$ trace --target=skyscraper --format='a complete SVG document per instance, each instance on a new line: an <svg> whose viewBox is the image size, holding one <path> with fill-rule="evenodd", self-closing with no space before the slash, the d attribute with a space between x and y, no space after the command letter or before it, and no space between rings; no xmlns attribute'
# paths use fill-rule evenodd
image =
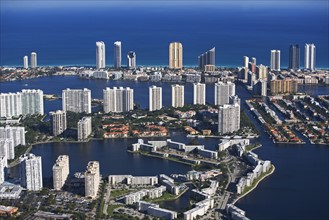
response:
<svg viewBox="0 0 329 220"><path fill-rule="evenodd" d="M105 47L105 43L102 41L98 41L100 42L96 42L96 68L99 69L105 68L106 64Z"/></svg>
<svg viewBox="0 0 329 220"><path fill-rule="evenodd" d="M8 160L13 159L15 158L15 154L14 141L12 138L0 138L0 156L3 155L5 155Z"/></svg>
<svg viewBox="0 0 329 220"><path fill-rule="evenodd" d="M206 99L206 85L201 83L194 83L193 86L193 104L196 105L196 104L201 105L205 105Z"/></svg>
<svg viewBox="0 0 329 220"><path fill-rule="evenodd" d="M87 167L85 174L85 197L95 198L97 195L99 189L100 179L100 169L99 162L97 161L89 161Z"/></svg>
<svg viewBox="0 0 329 220"><path fill-rule="evenodd" d="M18 146L19 145L24 145L26 144L25 139L25 129L24 127L20 127L16 126L14 127L7 125L4 127L0 127L0 139L4 138L5 139L9 139L13 140L14 147Z"/></svg>
<svg viewBox="0 0 329 220"><path fill-rule="evenodd" d="M82 119L78 121L78 126L77 124L78 130L78 141L82 141L87 140L90 135L92 132L92 118L90 117L83 117Z"/></svg>
<svg viewBox="0 0 329 220"><path fill-rule="evenodd" d="M202 54L198 57L199 67L200 69L204 70L206 65L210 65L215 66L215 47L213 47L213 48L206 52Z"/></svg>
<svg viewBox="0 0 329 220"><path fill-rule="evenodd" d="M81 89L70 89L68 88L62 91L62 107L64 111L68 111L80 113L82 112L91 113L91 91L88 89L84 88L83 90Z"/></svg>
<svg viewBox="0 0 329 220"><path fill-rule="evenodd" d="M249 57L248 56L244 56L243 59L243 67L248 68L249 61Z"/></svg>
<svg viewBox="0 0 329 220"><path fill-rule="evenodd" d="M134 91L128 87L126 88L121 87L117 88L118 87L113 87L113 89L107 87L107 88L103 90L104 107L104 111L105 113L114 112L127 112L133 110L134 100Z"/></svg>
<svg viewBox="0 0 329 220"><path fill-rule="evenodd" d="M235 95L235 84L231 82L223 83L225 82L219 82L215 84L215 94L214 101L215 105L221 105L228 104L229 102L229 97Z"/></svg>
<svg viewBox="0 0 329 220"><path fill-rule="evenodd" d="M298 44L294 45L290 45L289 52L289 69L293 70L297 70L300 69L300 49Z"/></svg>
<svg viewBox="0 0 329 220"><path fill-rule="evenodd" d="M276 71L280 71L280 50L271 50L271 62L270 69Z"/></svg>
<svg viewBox="0 0 329 220"><path fill-rule="evenodd" d="M24 56L23 59L24 69L28 69L28 56Z"/></svg>
<svg viewBox="0 0 329 220"><path fill-rule="evenodd" d="M219 107L218 116L218 133L221 134L225 134L234 132L239 130L240 128L240 100L236 95L235 97L231 97L230 104L226 104L224 105Z"/></svg>
<svg viewBox="0 0 329 220"><path fill-rule="evenodd" d="M114 42L114 68L119 69L121 68L121 41L118 41Z"/></svg>
<svg viewBox="0 0 329 220"><path fill-rule="evenodd" d="M7 166L7 157L4 155L0 155L0 184L2 184L5 180L5 170Z"/></svg>
<svg viewBox="0 0 329 220"><path fill-rule="evenodd" d="M38 114L43 115L44 113L44 106L43 95L43 91L39 89L37 90L24 90L23 88L21 97L22 101L22 114L25 115L29 115Z"/></svg>
<svg viewBox="0 0 329 220"><path fill-rule="evenodd" d="M58 110L55 112L49 112L49 113L51 117L51 122L52 132L53 136L57 136L63 133L67 128L67 123L66 112L64 111Z"/></svg>
<svg viewBox="0 0 329 220"><path fill-rule="evenodd" d="M67 155L60 155L57 159L55 163L52 168L53 174L53 188L56 190L61 190L64 185L67 178L69 174L69 156Z"/></svg>
<svg viewBox="0 0 329 220"><path fill-rule="evenodd" d="M304 65L304 69L311 70L311 71L315 70L316 60L316 48L314 44L305 44L305 48Z"/></svg>
<svg viewBox="0 0 329 220"><path fill-rule="evenodd" d="M30 61L31 64L31 68L36 68L37 66L37 53L36 52L32 52L31 54L31 58L30 56L31 62Z"/></svg>
<svg viewBox="0 0 329 220"><path fill-rule="evenodd" d="M127 56L128 68L133 69L137 68L136 67L136 53L133 51L129 51L131 52L128 52Z"/></svg>
<svg viewBox="0 0 329 220"><path fill-rule="evenodd" d="M18 93L0 93L0 117L6 117L10 118L14 116L18 117L19 116L22 114L22 96L21 92L16 92Z"/></svg>
<svg viewBox="0 0 329 220"><path fill-rule="evenodd" d="M260 64L260 65L256 67L256 73L257 79L267 79L268 69L267 71L267 66Z"/></svg>
<svg viewBox="0 0 329 220"><path fill-rule="evenodd" d="M256 58L254 57L252 57L251 62L252 64L256 65Z"/></svg>
<svg viewBox="0 0 329 220"><path fill-rule="evenodd" d="M42 189L43 188L42 171L42 164L41 157L30 153L31 154L27 154L23 155L19 158L20 162L20 169L21 185L27 189L27 190L38 191Z"/></svg>
<svg viewBox="0 0 329 220"><path fill-rule="evenodd" d="M151 111L160 110L162 107L162 89L161 87L151 86L149 88L149 111Z"/></svg>
<svg viewBox="0 0 329 220"><path fill-rule="evenodd" d="M179 42L171 42L169 46L169 68L172 69L182 69L183 67L183 48L181 43Z"/></svg>
<svg viewBox="0 0 329 220"><path fill-rule="evenodd" d="M184 105L184 86L182 85L174 84L176 85L172 85L172 106L176 108L177 107L183 107Z"/></svg>

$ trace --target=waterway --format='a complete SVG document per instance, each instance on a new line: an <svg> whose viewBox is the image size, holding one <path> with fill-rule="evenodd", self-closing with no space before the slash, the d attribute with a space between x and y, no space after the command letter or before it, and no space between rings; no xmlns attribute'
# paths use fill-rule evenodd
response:
<svg viewBox="0 0 329 220"><path fill-rule="evenodd" d="M274 144L250 113L246 111L261 132L260 138L256 141L261 143L262 147L255 150L260 158L271 160L276 167L276 171L260 183L255 190L237 202L236 205L245 210L248 216L252 219L328 219L329 193L328 189L329 181L329 147L324 145L312 145L308 142L304 145ZM56 143L38 145L33 148L32 153L43 157L43 172L45 179L51 175L51 167L59 154L70 154L70 165L71 173L84 170L89 160L99 160L103 177L110 174L154 175L160 173L186 173L191 167L170 161L133 154L126 152L127 147L137 139L115 139L117 140L95 141L87 143L72 144ZM61 90L67 88L88 88L92 90L92 98L102 98L102 90L107 86L128 86L134 89L135 101L140 104L142 108L148 108L148 86L155 84L148 82L117 81L85 80L80 79L75 76L55 76L21 81L5 82L0 84L0 92L15 92L25 88L34 89L42 89L44 93L61 95ZM322 95L329 94L329 86L300 86L299 91L314 95ZM155 83L163 87L163 106L169 106L171 102L171 90L169 83ZM242 86L238 84L237 93L241 99L242 108L246 109L244 101L252 96ZM183 196L181 199L164 204L169 207L177 207L177 209L183 209L189 204ZM45 112L61 108L61 100L55 101L45 101ZM199 139L201 144L205 144L208 149L215 149L219 139ZM192 84L185 84L185 97L186 103L192 103ZM214 103L214 85L207 85L207 103ZM171 138L178 141L189 141L182 132L172 132Z"/></svg>

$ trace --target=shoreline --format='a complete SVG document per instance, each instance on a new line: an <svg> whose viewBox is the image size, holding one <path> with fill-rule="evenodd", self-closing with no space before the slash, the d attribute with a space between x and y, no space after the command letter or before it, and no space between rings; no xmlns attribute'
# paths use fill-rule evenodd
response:
<svg viewBox="0 0 329 220"><path fill-rule="evenodd" d="M275 169L276 169L274 165L272 163L272 171L263 176L263 177L256 182L255 186L250 189L250 190L246 192L242 195L235 199L232 203L233 205L239 201L241 199L250 193L257 188L258 184L262 182L262 180L263 180L274 173Z"/></svg>

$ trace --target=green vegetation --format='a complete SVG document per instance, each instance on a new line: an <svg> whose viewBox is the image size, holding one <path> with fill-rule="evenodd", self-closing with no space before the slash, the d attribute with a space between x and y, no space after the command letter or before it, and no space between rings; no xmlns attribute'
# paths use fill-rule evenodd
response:
<svg viewBox="0 0 329 220"><path fill-rule="evenodd" d="M179 197L182 194L178 195L174 195L167 192L164 192L162 196L158 198L152 199L149 198L144 200L147 202L155 203L163 201L173 200Z"/></svg>
<svg viewBox="0 0 329 220"><path fill-rule="evenodd" d="M245 151L250 151L254 149L255 148L259 147L261 145L259 144L251 144L253 145L249 145L245 147Z"/></svg>
<svg viewBox="0 0 329 220"><path fill-rule="evenodd" d="M127 192L131 192L130 190L126 189L118 189L116 190L111 190L110 194L110 198L116 198L120 196L129 193Z"/></svg>
<svg viewBox="0 0 329 220"><path fill-rule="evenodd" d="M248 127L252 130L252 132L259 135L259 131L258 130L254 124L248 116L244 111L244 110L241 109L240 114L240 126L241 128Z"/></svg>
<svg viewBox="0 0 329 220"><path fill-rule="evenodd" d="M217 168L208 164L197 164L199 165L194 165L193 168L194 170L199 171L205 171L215 169Z"/></svg>
<svg viewBox="0 0 329 220"><path fill-rule="evenodd" d="M109 203L107 212L110 217L114 216L113 215L113 211L118 208L121 207L125 206L124 205L118 204L116 205L110 204Z"/></svg>
<svg viewBox="0 0 329 220"><path fill-rule="evenodd" d="M103 218L105 217L103 212L105 200L104 201L104 197L106 190L106 184L107 186L106 182L103 182L100 187L98 201L97 199L96 212L96 218L99 219Z"/></svg>

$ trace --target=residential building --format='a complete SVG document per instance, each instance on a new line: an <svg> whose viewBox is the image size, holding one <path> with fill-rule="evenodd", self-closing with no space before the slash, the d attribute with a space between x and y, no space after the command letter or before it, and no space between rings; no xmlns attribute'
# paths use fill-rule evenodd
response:
<svg viewBox="0 0 329 220"><path fill-rule="evenodd" d="M0 138L0 155L6 156L7 160L14 159L15 155L14 142L12 138Z"/></svg>
<svg viewBox="0 0 329 220"><path fill-rule="evenodd" d="M121 67L121 41L117 41L115 42L114 43L114 68L116 69L120 69Z"/></svg>
<svg viewBox="0 0 329 220"><path fill-rule="evenodd" d="M19 92L15 93L0 93L0 117L8 117L6 118L16 117L20 116L22 113L22 97L21 99L22 94Z"/></svg>
<svg viewBox="0 0 329 220"><path fill-rule="evenodd" d="M23 59L23 65L24 69L28 69L28 56L24 56Z"/></svg>
<svg viewBox="0 0 329 220"><path fill-rule="evenodd" d="M243 56L243 66L244 68L248 68L249 61L249 57L247 56Z"/></svg>
<svg viewBox="0 0 329 220"><path fill-rule="evenodd" d="M280 50L271 50L271 62L270 69L274 71L280 71Z"/></svg>
<svg viewBox="0 0 329 220"><path fill-rule="evenodd" d="M272 95L282 94L286 94L297 93L298 89L298 84L297 80L291 79L285 79L281 80L271 80L270 83L270 90Z"/></svg>
<svg viewBox="0 0 329 220"><path fill-rule="evenodd" d="M96 198L99 189L100 179L100 171L99 162L97 161L90 161L87 166L87 169L85 173L85 197Z"/></svg>
<svg viewBox="0 0 329 220"><path fill-rule="evenodd" d="M5 180L5 174L7 166L7 157L4 155L0 155L0 186Z"/></svg>
<svg viewBox="0 0 329 220"><path fill-rule="evenodd" d="M92 132L92 118L90 117L84 117L80 120L79 121L77 126L78 128L78 141L82 141L87 140L90 135Z"/></svg>
<svg viewBox="0 0 329 220"><path fill-rule="evenodd" d="M222 135L223 134L232 133L239 130L240 128L240 99L236 96L232 98L230 102L232 104L226 104L222 106L219 107L218 116L218 133Z"/></svg>
<svg viewBox="0 0 329 220"><path fill-rule="evenodd" d="M133 51L129 51L127 55L127 58L128 68L133 69L137 68L136 67L136 53Z"/></svg>
<svg viewBox="0 0 329 220"><path fill-rule="evenodd" d="M298 44L294 45L290 45L289 52L289 69L293 70L297 71L296 70L300 69L300 49Z"/></svg>
<svg viewBox="0 0 329 220"><path fill-rule="evenodd" d="M180 85L176 84L174 85L172 85L172 106L176 108L179 107L183 107L184 105L184 85Z"/></svg>
<svg viewBox="0 0 329 220"><path fill-rule="evenodd" d="M193 86L193 104L196 105L196 104L201 105L205 105L206 101L206 85L201 83L194 83Z"/></svg>
<svg viewBox="0 0 329 220"><path fill-rule="evenodd" d="M304 65L304 69L313 71L315 70L316 60L316 48L314 44L305 44L305 48Z"/></svg>
<svg viewBox="0 0 329 220"><path fill-rule="evenodd" d="M107 88L103 90L104 107L104 111L105 113L114 112L127 112L133 110L134 106L134 91L128 87L124 88L122 87L116 88L118 87L113 87L113 89L107 87Z"/></svg>
<svg viewBox="0 0 329 220"><path fill-rule="evenodd" d="M67 155L60 155L57 159L55 163L52 168L53 174L53 186L55 190L61 190L64 185L69 174L69 156Z"/></svg>
<svg viewBox="0 0 329 220"><path fill-rule="evenodd" d="M268 69L268 67L264 65L260 64L260 65L256 67L256 75L257 79L267 79Z"/></svg>
<svg viewBox="0 0 329 220"><path fill-rule="evenodd" d="M44 106L43 95L43 91L39 89L37 90L27 90L23 89L21 94L22 106L22 114L25 115L30 115L37 114L44 115Z"/></svg>
<svg viewBox="0 0 329 220"><path fill-rule="evenodd" d="M63 111L69 111L79 113L83 112L87 113L91 113L91 90L84 88L83 90L81 89L72 89L68 88L62 91L62 105Z"/></svg>
<svg viewBox="0 0 329 220"><path fill-rule="evenodd" d="M199 56L198 57L199 67L200 69L205 70L205 66L208 65L215 66L215 47L213 47L213 48L204 53Z"/></svg>
<svg viewBox="0 0 329 220"><path fill-rule="evenodd" d="M221 105L228 104L229 102L229 97L235 95L235 84L231 82L225 82L227 83L221 82L219 82L215 84L215 102L214 100L215 105Z"/></svg>
<svg viewBox="0 0 329 220"><path fill-rule="evenodd" d="M42 164L41 157L30 153L31 154L25 154L23 155L19 158L20 162L20 169L21 185L28 190L34 191L38 191L42 189L43 188L42 171Z"/></svg>
<svg viewBox="0 0 329 220"><path fill-rule="evenodd" d="M12 127L7 125L6 127L0 127L0 139L9 139L13 141L14 148L15 147L19 145L25 145L25 128L23 127Z"/></svg>
<svg viewBox="0 0 329 220"><path fill-rule="evenodd" d="M171 42L169 46L169 68L172 69L182 69L183 67L183 48L181 43L179 42Z"/></svg>
<svg viewBox="0 0 329 220"><path fill-rule="evenodd" d="M37 53L36 52L32 52L31 55L30 60L31 58L30 62L31 64L31 68L36 68L37 66Z"/></svg>
<svg viewBox="0 0 329 220"><path fill-rule="evenodd" d="M162 89L161 87L151 86L149 88L149 111L153 111L160 110L162 107Z"/></svg>
<svg viewBox="0 0 329 220"><path fill-rule="evenodd" d="M106 64L105 46L105 43L102 41L98 41L100 42L96 42L96 68L99 69L105 68Z"/></svg>
<svg viewBox="0 0 329 220"><path fill-rule="evenodd" d="M63 133L67 128L67 122L66 111L58 110L55 112L49 112L49 113L51 117L51 124L52 132L53 136L57 136Z"/></svg>

